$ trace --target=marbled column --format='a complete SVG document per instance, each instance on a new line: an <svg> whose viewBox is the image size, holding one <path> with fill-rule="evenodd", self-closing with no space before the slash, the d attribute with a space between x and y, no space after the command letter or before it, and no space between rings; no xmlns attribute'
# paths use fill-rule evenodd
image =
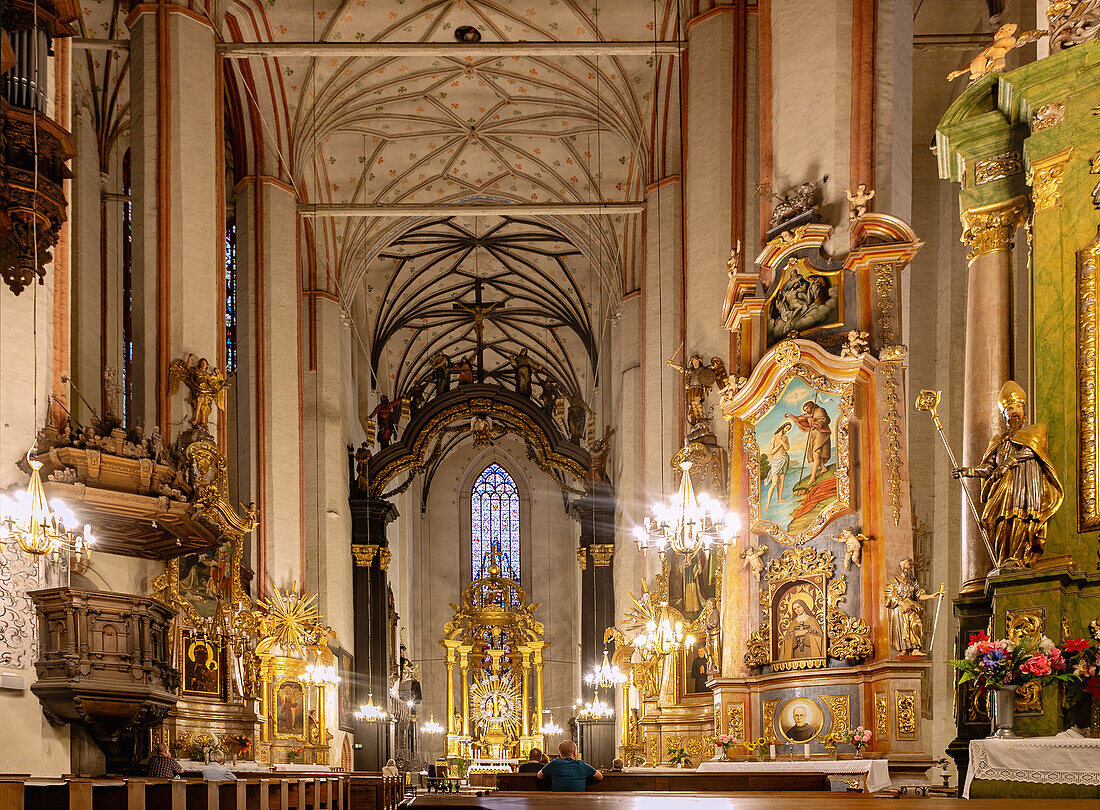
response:
<svg viewBox="0 0 1100 810"><path fill-rule="evenodd" d="M962 213L964 228L962 239L969 247L969 260L966 315L962 466L977 465L996 429L996 402L1000 389L1011 373L1012 319L1011 300L1013 235L1026 216L1026 199L1015 198L1007 202L968 210ZM962 523L963 592L981 590L992 564L979 527L964 499ZM966 482L974 498L978 502L977 482Z"/></svg>

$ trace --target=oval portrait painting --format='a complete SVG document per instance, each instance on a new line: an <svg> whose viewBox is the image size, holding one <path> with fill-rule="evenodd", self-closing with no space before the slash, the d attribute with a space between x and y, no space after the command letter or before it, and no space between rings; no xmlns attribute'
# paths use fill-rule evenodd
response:
<svg viewBox="0 0 1100 810"><path fill-rule="evenodd" d="M791 743L807 743L817 738L824 726L824 713L820 706L812 700L805 698L794 698L784 703L777 714L779 729L784 738Z"/></svg>

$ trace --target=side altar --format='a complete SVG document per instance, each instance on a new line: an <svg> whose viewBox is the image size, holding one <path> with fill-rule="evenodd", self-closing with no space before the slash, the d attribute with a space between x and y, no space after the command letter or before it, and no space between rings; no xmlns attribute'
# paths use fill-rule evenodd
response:
<svg viewBox="0 0 1100 810"><path fill-rule="evenodd" d="M689 467L694 488L742 517L740 534L682 552L661 548L660 572L608 636L617 642L614 662L631 674L620 695L623 758L659 765L680 749L695 763L715 756L715 738L723 734L824 756L834 742L859 725L871 730L870 756L888 761L892 774L920 774L932 764L930 715L922 706L927 640L943 592L929 583L922 584L909 496L906 412L906 347L901 344L901 275L923 243L904 221L868 211L865 200L851 208L847 252L836 256L825 249L835 230L807 210L786 224L780 217L751 271L742 268L738 252L731 254L724 318L733 337L728 372L719 357L712 360L713 380L701 375L693 392L684 370L688 417L687 443L671 464L720 458L727 474L717 482ZM641 649L646 628L665 625L684 639L672 652ZM705 441L711 391L728 426L728 450Z"/></svg>

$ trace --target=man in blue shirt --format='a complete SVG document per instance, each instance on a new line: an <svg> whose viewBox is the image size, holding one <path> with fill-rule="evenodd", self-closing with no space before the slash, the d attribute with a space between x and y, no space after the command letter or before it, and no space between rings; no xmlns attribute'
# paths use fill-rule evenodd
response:
<svg viewBox="0 0 1100 810"><path fill-rule="evenodd" d="M540 770L537 775L537 779L550 779L552 792L584 792L587 778L592 778L597 781L601 780L603 776L600 772L578 758L576 745L571 741L567 740L560 743L559 748L559 758L553 760Z"/></svg>

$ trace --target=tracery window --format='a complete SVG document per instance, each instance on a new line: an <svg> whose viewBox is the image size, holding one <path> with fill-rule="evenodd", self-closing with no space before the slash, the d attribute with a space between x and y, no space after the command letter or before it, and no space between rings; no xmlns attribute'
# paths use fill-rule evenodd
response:
<svg viewBox="0 0 1100 810"><path fill-rule="evenodd" d="M471 492L471 546L472 576L476 578L486 575L491 556L491 548L496 544L501 551L501 574L519 581L520 575L520 501L516 482L508 472L497 463L493 463L484 469L475 482Z"/></svg>

